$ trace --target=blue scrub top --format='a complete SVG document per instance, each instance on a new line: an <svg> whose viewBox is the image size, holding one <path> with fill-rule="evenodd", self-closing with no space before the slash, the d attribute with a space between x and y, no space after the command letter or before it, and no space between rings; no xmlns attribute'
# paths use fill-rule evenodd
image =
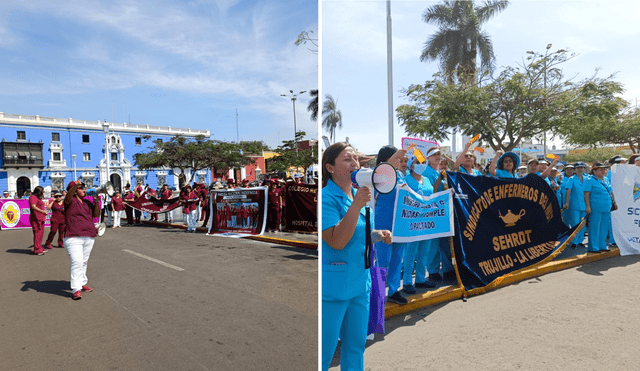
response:
<svg viewBox="0 0 640 371"><path fill-rule="evenodd" d="M516 176L511 174L509 171L501 169L496 169L496 177L509 178L516 178Z"/></svg>
<svg viewBox="0 0 640 371"><path fill-rule="evenodd" d="M422 186L412 175L408 175L405 179L407 185L414 191L419 194L423 196L428 196L433 194L433 186L427 178L423 176L423 182Z"/></svg>
<svg viewBox="0 0 640 371"><path fill-rule="evenodd" d="M589 198L591 205L591 212L598 212L602 213L606 212L610 212L612 204L610 193L612 191L611 185L604 181L597 179L594 175L584 182L584 192L590 192L590 196Z"/></svg>
<svg viewBox="0 0 640 371"><path fill-rule="evenodd" d="M427 167L423 173L423 177L429 180L430 184L433 186L435 183L439 175L439 171L434 169L430 166L427 166ZM440 185L437 190L439 192L444 190L444 186L446 183L446 178L444 178L443 180L442 178Z"/></svg>
<svg viewBox="0 0 640 371"><path fill-rule="evenodd" d="M353 236L342 250L333 249L322 239L322 300L329 301L336 301L347 300L369 292L371 288L371 280L370 271L364 268L364 262L366 225L365 208L361 208L359 218ZM322 225L323 231L335 226L343 219L352 203L351 199L330 179L322 190ZM351 194L355 195L356 191L353 187ZM370 227L374 229L373 219Z"/></svg>
<svg viewBox="0 0 640 371"><path fill-rule="evenodd" d="M586 179L583 174L582 183L577 175L573 175L573 176L564 182L563 185L565 188L565 196L566 194L566 190L571 189L571 194L569 200L569 209L573 210L584 211L586 210L586 205L584 199L584 195Z"/></svg>
<svg viewBox="0 0 640 371"><path fill-rule="evenodd" d="M392 230L392 225L394 208L397 190L397 186L395 190L387 194L381 194L377 192L374 192L375 204L375 224L377 229L382 230ZM400 176L400 172L396 171L398 175L397 181L397 185L404 184L405 178Z"/></svg>
<svg viewBox="0 0 640 371"><path fill-rule="evenodd" d="M469 175L478 176L482 176L482 173L478 170L474 168L473 170L472 168L472 174ZM469 174L466 169L462 166L460 166L459 171L459 172L467 174Z"/></svg>

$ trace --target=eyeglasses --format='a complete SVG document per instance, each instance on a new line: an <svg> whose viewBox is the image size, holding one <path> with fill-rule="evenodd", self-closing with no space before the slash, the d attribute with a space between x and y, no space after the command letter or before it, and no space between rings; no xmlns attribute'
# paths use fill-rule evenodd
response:
<svg viewBox="0 0 640 371"><path fill-rule="evenodd" d="M472 158L475 156L471 155L465 155L466 158Z"/></svg>

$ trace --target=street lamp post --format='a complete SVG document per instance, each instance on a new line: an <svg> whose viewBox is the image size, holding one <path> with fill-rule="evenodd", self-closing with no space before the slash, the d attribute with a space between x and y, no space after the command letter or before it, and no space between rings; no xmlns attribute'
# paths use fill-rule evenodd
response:
<svg viewBox="0 0 640 371"><path fill-rule="evenodd" d="M297 98L297 96L306 92L307 91L302 91L295 95L291 89L289 95L285 94L281 94L281 96L288 97L290 97L292 101L293 107L294 128L294 142L296 153L296 157L298 154L298 147L296 139L297 134L296 121L295 106L295 102Z"/></svg>
<svg viewBox="0 0 640 371"><path fill-rule="evenodd" d="M77 180L76 162L77 155L76 154L72 154L74 170L74 181Z"/></svg>
<svg viewBox="0 0 640 371"><path fill-rule="evenodd" d="M552 44L548 44L546 48L545 54L544 65L544 87L545 95L547 92L547 59L548 51L552 46ZM543 153L546 157L547 148L546 131L545 129L543 139L544 139L543 148Z"/></svg>

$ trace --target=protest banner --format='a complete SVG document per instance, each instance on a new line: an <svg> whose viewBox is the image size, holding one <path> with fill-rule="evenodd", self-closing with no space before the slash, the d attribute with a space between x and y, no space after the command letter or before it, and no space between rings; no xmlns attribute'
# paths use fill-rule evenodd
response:
<svg viewBox="0 0 640 371"><path fill-rule="evenodd" d="M210 203L211 217L207 235L215 235L231 237L242 237L262 234L266 226L268 191L268 187L254 187L252 188L241 188L226 190L215 190L210 193Z"/></svg>
<svg viewBox="0 0 640 371"><path fill-rule="evenodd" d="M28 199L0 199L0 229L15 229L32 228L29 221L30 208ZM45 223L45 227L50 227L51 210L47 210L47 215ZM46 206L53 199L42 199Z"/></svg>
<svg viewBox="0 0 640 371"><path fill-rule="evenodd" d="M142 211L155 214L161 213L168 212L179 207L179 197L174 197L170 199L165 200L159 199L150 195L145 191L137 198L133 201L129 202L125 202L125 205L131 206L133 208Z"/></svg>
<svg viewBox="0 0 640 371"><path fill-rule="evenodd" d="M484 292L496 286L504 277L537 264L544 264L559 254L570 240L574 231L583 226L584 222L570 230L562 221L558 202L554 192L540 176L530 175L520 179L481 177L447 171L449 182L454 189L455 235L452 239L455 259L455 265L461 284L466 291L472 294Z"/></svg>
<svg viewBox="0 0 640 371"><path fill-rule="evenodd" d="M298 184L294 182L288 182L286 185L285 200L286 230L290 231L313 232L317 232L317 200L318 184Z"/></svg>
<svg viewBox="0 0 640 371"><path fill-rule="evenodd" d="M412 145L417 148L423 155L427 154L429 148L434 147L439 147L439 145L435 142L419 138L403 137L401 140L401 145L403 149L407 149L408 147ZM407 153L409 154L412 152L410 151Z"/></svg>
<svg viewBox="0 0 640 371"><path fill-rule="evenodd" d="M632 165L616 165L611 168L611 183L616 202L618 205L618 210L611 212L612 226L615 241L619 248L620 255L640 254L640 201L640 167Z"/></svg>
<svg viewBox="0 0 640 371"><path fill-rule="evenodd" d="M453 207L451 191L448 190L436 193L429 196L421 196L404 183L398 187L394 209L394 216L392 228L393 242L404 243L425 240L435 238L452 236L454 230Z"/></svg>

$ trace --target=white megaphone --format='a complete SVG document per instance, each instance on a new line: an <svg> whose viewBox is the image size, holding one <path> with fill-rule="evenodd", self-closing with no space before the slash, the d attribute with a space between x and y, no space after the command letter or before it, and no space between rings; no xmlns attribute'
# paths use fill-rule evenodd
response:
<svg viewBox="0 0 640 371"><path fill-rule="evenodd" d="M382 194L387 194L391 192L395 189L397 181L397 174L395 169L390 163L383 162L378 164L375 169L363 168L360 169L351 173L351 181L359 187L367 186L368 187L373 187L378 192Z"/></svg>
<svg viewBox="0 0 640 371"><path fill-rule="evenodd" d="M86 190L86 194L90 196L91 196L99 194L107 194L109 197L113 196L114 192L114 188L111 182L109 181L108 181L98 188L90 188Z"/></svg>

